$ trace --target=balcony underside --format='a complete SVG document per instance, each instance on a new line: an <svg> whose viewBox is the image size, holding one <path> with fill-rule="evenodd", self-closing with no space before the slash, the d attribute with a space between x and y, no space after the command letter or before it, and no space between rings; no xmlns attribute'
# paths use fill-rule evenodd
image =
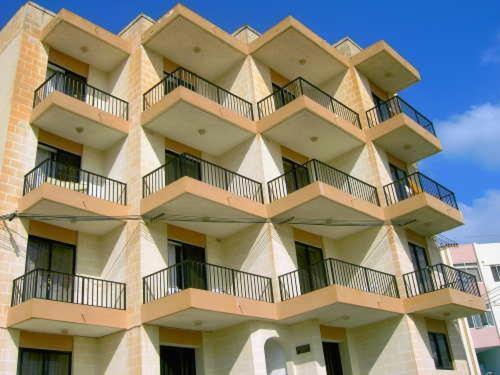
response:
<svg viewBox="0 0 500 375"><path fill-rule="evenodd" d="M287 324L295 324L304 321L314 319L318 320L320 324L340 327L351 328L380 321L400 315L404 313L403 302L399 299L361 291L343 286L333 285L281 302L277 306L280 322Z"/></svg>
<svg viewBox="0 0 500 375"><path fill-rule="evenodd" d="M181 5L177 5L144 33L142 37L142 43L148 48L164 56L178 64L210 80L215 80L236 64L242 63L246 55L246 46L240 41L206 20Z"/></svg>
<svg viewBox="0 0 500 375"><path fill-rule="evenodd" d="M272 69L290 79L300 76L318 84L338 75L347 70L347 59L326 42L295 19L287 17L250 44L250 53Z"/></svg>
<svg viewBox="0 0 500 375"><path fill-rule="evenodd" d="M96 67L106 72L113 70L129 56L131 50L130 43L126 40L64 9L63 8L56 16L44 29L40 38L43 42L56 49L79 60Z"/></svg>
<svg viewBox="0 0 500 375"><path fill-rule="evenodd" d="M291 225L300 229L320 235L332 238L339 238L367 229L369 225L352 225L353 222L362 222L373 225L380 225L383 221L383 210L378 206L352 196L342 191L321 182L315 182L284 197L269 204L269 215L275 222L286 221L293 218ZM318 220L322 221L331 220L331 225L313 225L296 223L300 220L311 221ZM335 225L338 221L346 222L347 226Z"/></svg>
<svg viewBox="0 0 500 375"><path fill-rule="evenodd" d="M256 129L254 122L184 87L178 87L149 109L142 113L142 123L144 127L171 139L178 141L212 155L220 155L255 135Z"/></svg>
<svg viewBox="0 0 500 375"><path fill-rule="evenodd" d="M405 300L405 308L407 313L412 313L419 314L438 319L455 319L464 317L482 312L486 310L484 302L482 298L471 294L462 292L451 288L447 288L436 291L419 295Z"/></svg>
<svg viewBox="0 0 500 375"><path fill-rule="evenodd" d="M75 191L47 183L41 184L41 186L27 194L20 199L18 208L20 213L34 215L47 215L68 216L72 217L77 216L95 216L104 218L124 216L128 214L128 210L126 206L121 205L97 198ZM117 227L124 224L123 220L82 221L76 220L47 218L41 217L36 219L54 225L77 231L100 235L104 234Z"/></svg>
<svg viewBox="0 0 500 375"><path fill-rule="evenodd" d="M375 144L400 159L410 164L430 156L442 150L441 143L435 136L404 114L398 114L390 119L379 124L370 129L366 130L368 138L374 141Z"/></svg>
<svg viewBox="0 0 500 375"><path fill-rule="evenodd" d="M178 293L159 299L147 304L143 304L141 310L143 323L176 328L203 330L217 330L251 320L276 320L275 304L258 301L197 289L187 289Z"/></svg>
<svg viewBox="0 0 500 375"><path fill-rule="evenodd" d="M385 208L387 219L425 236L430 236L447 231L463 224L463 217L460 211L439 200L433 196L426 193L421 193Z"/></svg>
<svg viewBox="0 0 500 375"><path fill-rule="evenodd" d="M7 327L37 332L69 335L74 336L99 337L111 334L127 328L127 312L124 310L120 310L89 306L71 303L37 299L30 300L9 308L7 319Z"/></svg>
<svg viewBox="0 0 500 375"><path fill-rule="evenodd" d="M143 199L141 203L141 212L148 217L155 218L198 232L219 238L223 238L252 225L257 221L263 221L267 217L266 207L262 204L188 177L184 177L168 185L161 190ZM215 219L225 219L229 221L242 221L237 223L215 221ZM179 217L188 218L185 220L174 220ZM188 219L196 217L196 221Z"/></svg>
<svg viewBox="0 0 500 375"><path fill-rule="evenodd" d="M408 62L386 43L384 41L380 41L358 53L352 57L352 64L372 82L379 87L391 94L398 92L406 88L420 80L420 73Z"/></svg>
<svg viewBox="0 0 500 375"><path fill-rule="evenodd" d="M107 113L89 105L84 102L59 92L55 91L34 108L31 119L31 123L49 132L73 141L79 143L99 149L106 149L127 136L129 128L129 123L125 120Z"/></svg>
<svg viewBox="0 0 500 375"><path fill-rule="evenodd" d="M341 118L309 98L305 96L301 96L269 115L258 121L258 130L268 138L291 149L318 160L331 160L338 156L364 144L365 140L363 132L357 127L348 121Z"/></svg>

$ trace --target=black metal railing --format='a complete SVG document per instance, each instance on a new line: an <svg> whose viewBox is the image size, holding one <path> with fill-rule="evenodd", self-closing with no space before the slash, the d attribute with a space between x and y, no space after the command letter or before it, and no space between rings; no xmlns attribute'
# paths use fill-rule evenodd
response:
<svg viewBox="0 0 500 375"><path fill-rule="evenodd" d="M143 303L147 303L179 292L185 289L192 288L210 291L216 293L228 294L233 296L271 303L274 302L272 286L272 283L270 278L212 264L194 261L186 261L172 265L167 268L147 276L143 278Z"/></svg>
<svg viewBox="0 0 500 375"><path fill-rule="evenodd" d="M284 197L289 194L312 183L317 181L325 183L349 194L355 197L369 202L376 205L379 205L378 195L375 187L364 182L322 162L313 159L268 182L269 198L271 202Z"/></svg>
<svg viewBox="0 0 500 375"><path fill-rule="evenodd" d="M299 77L292 81L282 88L274 92L257 103L259 118L266 117L297 98L303 95L308 97L331 112L337 115L341 118L350 122L361 129L359 117L357 113L345 105L303 78Z"/></svg>
<svg viewBox="0 0 500 375"><path fill-rule="evenodd" d="M238 195L258 202L263 203L263 197L262 184L258 182L212 163L188 154L180 154L180 155L153 171L143 177L143 196L144 198L162 189L169 184L185 176L195 179Z"/></svg>
<svg viewBox="0 0 500 375"><path fill-rule="evenodd" d="M33 108L40 103L53 92L58 91L74 98L82 101L93 107L121 118L128 120L128 102L125 101L88 84L83 80L76 79L63 73L56 72L51 76L35 90L34 97Z"/></svg>
<svg viewBox="0 0 500 375"><path fill-rule="evenodd" d="M47 159L41 163L24 176L23 196L40 187L43 183L48 183L85 194L94 197L123 205L127 205L127 189L126 184L97 174L62 163L54 161L50 159Z"/></svg>
<svg viewBox="0 0 500 375"><path fill-rule="evenodd" d="M171 73L167 73L165 77L158 83L146 92L143 96L143 110L148 110L152 106L178 87L184 87L225 107L242 116L252 120L254 119L252 103L251 103L224 89L214 84L183 68L179 68Z"/></svg>
<svg viewBox="0 0 500 375"><path fill-rule="evenodd" d="M387 205L391 205L419 194L423 193L427 193L433 196L452 207L458 210L455 194L451 191L435 181L419 172L415 172L402 179L393 182L384 186L384 193Z"/></svg>
<svg viewBox="0 0 500 375"><path fill-rule="evenodd" d="M58 272L41 269L35 269L13 280L13 287L11 305L15 306L31 299L41 299L100 307L122 310L126 308L126 285L123 283Z"/></svg>
<svg viewBox="0 0 500 375"><path fill-rule="evenodd" d="M454 289L480 297L480 293L476 278L474 275L468 273L441 263L412 272L403 275L404 282L407 296L412 297L422 294L431 292L446 288Z"/></svg>
<svg viewBox="0 0 500 375"><path fill-rule="evenodd" d="M419 112L399 96L395 96L388 100L379 104L366 112L368 124L370 128L380 124L398 114L403 113L412 119L418 124L431 133L436 136L435 130L432 122L426 117Z"/></svg>
<svg viewBox="0 0 500 375"><path fill-rule="evenodd" d="M278 277L279 283L281 300L286 300L332 285L339 285L363 291L396 298L400 298L395 276L390 274L331 258L328 258L314 264L308 268L299 269L280 276Z"/></svg>

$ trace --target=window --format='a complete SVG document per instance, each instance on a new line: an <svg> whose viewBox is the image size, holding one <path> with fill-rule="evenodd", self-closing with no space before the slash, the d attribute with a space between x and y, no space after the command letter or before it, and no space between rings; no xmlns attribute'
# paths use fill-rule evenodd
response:
<svg viewBox="0 0 500 375"><path fill-rule="evenodd" d="M478 265L478 264L474 262L472 263L462 263L454 264L454 267L475 276L477 281L482 281Z"/></svg>
<svg viewBox="0 0 500 375"><path fill-rule="evenodd" d="M433 357L435 364L436 369L453 370L452 360L450 352L446 335L442 333L428 332L431 349L431 353Z"/></svg>
<svg viewBox="0 0 500 375"><path fill-rule="evenodd" d="M493 326L495 325L493 315L489 305L487 304L486 306L488 310L479 314L472 315L467 317L469 328L471 328L480 329L486 327Z"/></svg>
<svg viewBox="0 0 500 375"><path fill-rule="evenodd" d="M492 265L490 266L494 281L496 282L500 282L500 265Z"/></svg>
<svg viewBox="0 0 500 375"><path fill-rule="evenodd" d="M71 353L54 351L27 349L20 349L19 354L18 375L71 375Z"/></svg>

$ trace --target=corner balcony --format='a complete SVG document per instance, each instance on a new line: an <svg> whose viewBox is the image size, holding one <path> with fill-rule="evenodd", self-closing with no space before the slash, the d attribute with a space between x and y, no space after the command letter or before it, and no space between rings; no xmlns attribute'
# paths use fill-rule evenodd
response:
<svg viewBox="0 0 500 375"><path fill-rule="evenodd" d="M143 177L143 198L141 204L141 212L148 217L155 218L195 231L219 238L223 238L255 223L263 223L267 217L266 207L263 203L262 185L258 182L209 162L188 154L182 154Z"/></svg>
<svg viewBox="0 0 500 375"><path fill-rule="evenodd" d="M434 235L451 229L463 224L463 217L458 207L454 193L420 172L417 172L410 175L405 178L384 186L384 193L387 205L385 209L387 218L416 232L426 236Z"/></svg>
<svg viewBox="0 0 500 375"><path fill-rule="evenodd" d="M51 224L78 231L101 235L125 223L119 218L128 214L127 203L127 189L126 184L91 172L47 159L25 175L24 179L23 196L19 202L19 212Z"/></svg>
<svg viewBox="0 0 500 375"><path fill-rule="evenodd" d="M186 261L171 266L143 278L143 291L142 320L144 324L148 324L185 329L214 330L252 320L275 320L275 310L271 279L269 278L216 265L192 261Z"/></svg>
<svg viewBox="0 0 500 375"><path fill-rule="evenodd" d="M371 225L380 225L384 219L383 209L380 207L376 188L358 179L317 160L311 160L301 166L278 177L268 183L269 199L269 216L276 222L286 221L297 228L323 236L334 238L340 238L365 229Z"/></svg>
<svg viewBox="0 0 500 375"><path fill-rule="evenodd" d="M49 333L94 337L101 337L127 328L126 299L126 287L123 283L39 269L35 269L14 280L13 284L11 305L7 315L7 327L31 331Z"/></svg>
<svg viewBox="0 0 500 375"><path fill-rule="evenodd" d="M173 61L212 80L218 79L232 68L243 62L247 55L247 48L246 44L182 5L178 4L145 31L142 36L142 43L146 48L164 56Z"/></svg>
<svg viewBox="0 0 500 375"><path fill-rule="evenodd" d="M405 313L400 299L395 277L389 274L339 260L329 258L315 264L308 268L298 270L279 276L279 284L282 303L278 303L278 311L283 323L292 324L311 319L317 319L321 323L350 328L379 321Z"/></svg>
<svg viewBox="0 0 500 375"><path fill-rule="evenodd" d="M212 155L221 155L241 143L253 137L256 133L256 128L253 119L253 109L251 103L212 83L183 68L179 68L172 73L168 73L165 78L149 90L143 96L143 112L141 118L143 126L168 138L175 140Z"/></svg>
<svg viewBox="0 0 500 375"><path fill-rule="evenodd" d="M436 136L433 123L400 97L395 96L366 112L369 127L366 131L367 137L372 140L376 144L407 163L413 163L432 155L442 150L440 142Z"/></svg>
<svg viewBox="0 0 500 375"><path fill-rule="evenodd" d="M268 96L257 103L259 117L258 130L271 140L310 157L322 160L331 160L340 155L362 145L365 141L364 135L362 131L358 114L322 90L302 78L297 78L281 89Z"/></svg>
<svg viewBox="0 0 500 375"><path fill-rule="evenodd" d="M102 150L106 149L127 136L129 128L128 115L128 103L116 97L94 87L61 73L55 73L35 90L31 123L47 131L70 140Z"/></svg>
<svg viewBox="0 0 500 375"><path fill-rule="evenodd" d="M408 298L405 303L407 313L416 313L440 319L455 319L485 311L486 309L483 299L481 297L477 281L474 275L467 273L444 264L437 264L432 266L403 275L406 292Z"/></svg>

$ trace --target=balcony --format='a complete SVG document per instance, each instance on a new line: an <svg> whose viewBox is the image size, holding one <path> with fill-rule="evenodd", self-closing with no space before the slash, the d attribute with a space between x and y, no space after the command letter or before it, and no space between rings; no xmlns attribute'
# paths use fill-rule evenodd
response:
<svg viewBox="0 0 500 375"><path fill-rule="evenodd" d="M256 129L253 119L253 111L251 103L210 82L183 68L179 68L167 76L143 95L143 102L142 125L146 128L156 132L166 137L180 142L213 155L221 155L239 144L255 135Z"/></svg>
<svg viewBox="0 0 500 375"><path fill-rule="evenodd" d="M275 318L273 293L271 279L266 277L211 264L192 261L186 261L171 266L143 278L143 289L144 303L142 307L142 320L144 324L151 324L176 328L193 329L193 322L196 329L211 330L219 329L246 321L258 319L269 320Z"/></svg>
<svg viewBox="0 0 500 375"><path fill-rule="evenodd" d="M358 114L328 94L302 78L297 78L284 87L258 102L257 106L259 115L258 128L266 137L278 143L303 154L321 160L331 160L340 155L362 145L365 140L361 127Z"/></svg>
<svg viewBox="0 0 500 375"><path fill-rule="evenodd" d="M249 53L269 67L287 77L293 77L302 76L311 81L321 83L340 75L347 70L349 63L348 59L327 42L292 17L288 17L267 31L261 36L250 43L249 48Z"/></svg>
<svg viewBox="0 0 500 375"><path fill-rule="evenodd" d="M372 108L366 112L369 128L366 132L368 139L373 140L376 144L407 163L413 163L441 151L441 145L436 136L433 123L401 98L398 95Z"/></svg>
<svg viewBox="0 0 500 375"><path fill-rule="evenodd" d="M41 221L46 221L51 224L78 231L102 235L124 223L119 218L128 214L127 203L127 189L124 183L77 168L47 159L24 176L23 196L19 203L19 211L23 214L27 214Z"/></svg>
<svg viewBox="0 0 500 375"><path fill-rule="evenodd" d="M379 41L351 57L351 63L365 76L376 85L391 95L406 88L420 80L420 75L417 69L413 66L384 41Z"/></svg>
<svg viewBox="0 0 500 375"><path fill-rule="evenodd" d="M486 307L480 295L479 288L475 276L444 264L437 264L432 266L403 275L406 292L408 298L405 302L407 313L417 313L436 318L443 319L454 319L463 317L485 311Z"/></svg>
<svg viewBox="0 0 500 375"><path fill-rule="evenodd" d="M57 50L95 67L105 72L109 72L115 69L127 59L131 52L131 46L130 42L88 21L63 8L45 27L42 31L40 38L42 42Z"/></svg>
<svg viewBox="0 0 500 375"><path fill-rule="evenodd" d="M384 194L387 205L386 210L387 218L399 224L403 224L408 228L416 232L426 236L434 235L451 229L455 227L463 224L463 217L458 207L454 193L420 172L416 172L403 179L396 181L384 186Z"/></svg>
<svg viewBox="0 0 500 375"><path fill-rule="evenodd" d="M375 187L366 183L328 165L313 159L299 167L268 182L269 200L270 198L269 213L275 222L285 220L294 226L306 231L333 238L339 238L365 229L371 225L378 225L384 220L383 209L379 207L378 195Z"/></svg>
<svg viewBox="0 0 500 375"><path fill-rule="evenodd" d="M59 334L63 332L68 335L99 337L113 333L127 328L126 303L126 286L122 283L39 269L35 269L14 280L13 284L11 306L8 312L7 321L8 327L25 330Z"/></svg>
<svg viewBox="0 0 500 375"><path fill-rule="evenodd" d="M178 64L184 66L193 71L198 72L209 79L214 80L219 78L230 69L242 63L247 55L247 47L244 43L182 5L177 5L145 31L142 37L142 43L146 48L164 56Z"/></svg>
<svg viewBox="0 0 500 375"><path fill-rule="evenodd" d="M401 302L395 277L389 274L339 260L329 258L315 264L308 268L298 270L279 276L279 285L282 302L278 306L279 313L284 323L293 324L304 320L315 319L319 320L320 324L326 324L334 322L334 326L354 327L372 323L402 314L404 310Z"/></svg>
<svg viewBox="0 0 500 375"><path fill-rule="evenodd" d="M258 182L201 159L188 154L183 154L143 177L143 199L141 205L141 212L148 217L155 217L179 226L219 238L223 238L255 223L261 223L265 221L267 213L263 200L262 184Z"/></svg>
<svg viewBox="0 0 500 375"><path fill-rule="evenodd" d="M61 73L55 73L35 90L31 123L45 130L70 140L102 150L106 149L127 136L129 128L128 117L128 103L94 87Z"/></svg>

